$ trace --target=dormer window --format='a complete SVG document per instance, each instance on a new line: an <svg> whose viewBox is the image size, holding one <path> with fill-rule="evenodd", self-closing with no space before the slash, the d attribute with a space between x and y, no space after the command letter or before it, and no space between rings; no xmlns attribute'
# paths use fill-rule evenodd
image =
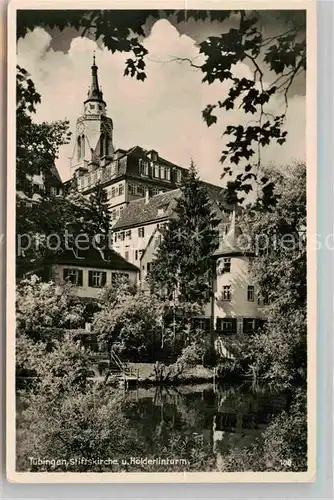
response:
<svg viewBox="0 0 334 500"><path fill-rule="evenodd" d="M153 150L152 152L151 150L151 159L153 162L157 162L158 158L158 154L157 152Z"/></svg>

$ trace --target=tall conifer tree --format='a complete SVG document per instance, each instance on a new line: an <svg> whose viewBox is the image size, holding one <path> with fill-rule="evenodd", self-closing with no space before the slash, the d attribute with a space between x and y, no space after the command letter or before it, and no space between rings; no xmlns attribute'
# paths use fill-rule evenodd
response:
<svg viewBox="0 0 334 500"><path fill-rule="evenodd" d="M108 202L107 193L100 183L98 183L92 194L90 196L88 204L88 209L90 213L91 217L91 221L92 225L91 228L95 233L94 237L98 235L101 237L95 240L102 245L105 245L106 248L108 244L108 236L110 228L110 217L109 206Z"/></svg>
<svg viewBox="0 0 334 500"><path fill-rule="evenodd" d="M210 299L212 273L211 256L218 243L218 232L216 228L219 222L206 188L200 181L195 167L192 162L187 178L181 189L181 195L174 210L174 215L163 232L163 237L150 276L152 287L155 291L166 290L169 295L173 294L181 302L186 302L204 304Z"/></svg>

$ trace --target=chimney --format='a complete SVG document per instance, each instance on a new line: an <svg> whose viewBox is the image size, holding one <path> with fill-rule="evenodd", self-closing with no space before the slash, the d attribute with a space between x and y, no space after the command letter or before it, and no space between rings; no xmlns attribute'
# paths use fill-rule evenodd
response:
<svg viewBox="0 0 334 500"><path fill-rule="evenodd" d="M145 193L145 203L146 205L149 201L150 197L149 189L147 188L146 188Z"/></svg>

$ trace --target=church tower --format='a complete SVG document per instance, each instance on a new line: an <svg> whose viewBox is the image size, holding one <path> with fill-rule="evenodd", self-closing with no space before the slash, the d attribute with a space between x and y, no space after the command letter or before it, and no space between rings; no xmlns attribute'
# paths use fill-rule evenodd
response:
<svg viewBox="0 0 334 500"><path fill-rule="evenodd" d="M99 167L109 163L113 155L113 124L112 119L106 116L106 104L103 98L103 94L98 82L98 68L93 55L93 64L91 67L91 85L88 91L87 98L84 102L83 107L83 114L77 119L75 133L75 144L71 161L71 174L77 177L87 172L90 172Z"/></svg>

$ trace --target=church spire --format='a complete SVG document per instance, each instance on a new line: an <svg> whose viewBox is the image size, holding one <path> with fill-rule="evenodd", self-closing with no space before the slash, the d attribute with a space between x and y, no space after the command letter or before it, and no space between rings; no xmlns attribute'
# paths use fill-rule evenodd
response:
<svg viewBox="0 0 334 500"><path fill-rule="evenodd" d="M99 101L103 101L103 96L102 92L99 87L98 80L98 68L95 61L95 52L93 55L93 65L91 66L92 74L92 82L88 92L88 97L86 101L90 100Z"/></svg>

